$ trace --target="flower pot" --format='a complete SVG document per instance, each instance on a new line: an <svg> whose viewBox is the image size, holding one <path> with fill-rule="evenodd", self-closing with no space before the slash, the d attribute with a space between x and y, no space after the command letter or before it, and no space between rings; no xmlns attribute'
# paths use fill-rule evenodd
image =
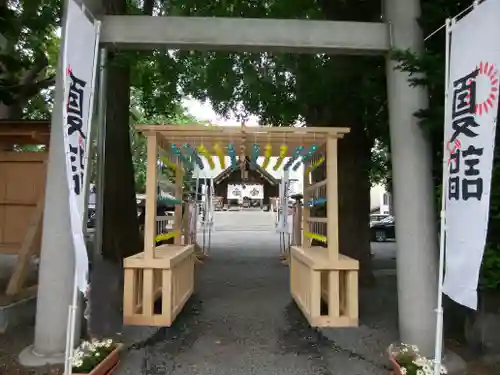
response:
<svg viewBox="0 0 500 375"><path fill-rule="evenodd" d="M391 370L391 375L402 375L401 370L401 368L395 359L391 356L390 359L393 370L392 372Z"/></svg>
<svg viewBox="0 0 500 375"><path fill-rule="evenodd" d="M88 373L73 373L73 375L111 375L117 366L119 362L119 352L122 348L122 344L117 344L116 348L102 361Z"/></svg>

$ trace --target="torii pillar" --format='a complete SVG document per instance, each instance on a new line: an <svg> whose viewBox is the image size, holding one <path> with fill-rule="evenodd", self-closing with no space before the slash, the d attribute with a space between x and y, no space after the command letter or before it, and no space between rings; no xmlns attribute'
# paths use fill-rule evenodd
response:
<svg viewBox="0 0 500 375"><path fill-rule="evenodd" d="M425 87L410 87L408 74L395 70L396 63L387 58L387 86L389 106L390 132L395 216L397 220L396 235L398 246L397 253L399 320L400 340L406 343L417 345L424 354L432 358L434 354L434 347L436 316L438 263L435 207L431 165L431 155L430 142L426 137L415 115L417 111L428 107L428 97ZM423 40L420 28L417 21L420 15L420 0L384 0L385 20L391 27L391 43L393 48L400 50L408 49L418 53L422 52Z"/></svg>

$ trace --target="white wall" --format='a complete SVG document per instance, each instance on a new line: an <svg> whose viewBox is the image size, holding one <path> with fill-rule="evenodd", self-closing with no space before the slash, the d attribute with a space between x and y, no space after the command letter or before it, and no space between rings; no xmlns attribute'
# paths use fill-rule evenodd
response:
<svg viewBox="0 0 500 375"><path fill-rule="evenodd" d="M386 214L390 213L390 199L387 199L387 204L384 204L384 196L387 192L385 186L377 184L372 186L370 190L370 209L371 211L376 209L380 210L376 213Z"/></svg>

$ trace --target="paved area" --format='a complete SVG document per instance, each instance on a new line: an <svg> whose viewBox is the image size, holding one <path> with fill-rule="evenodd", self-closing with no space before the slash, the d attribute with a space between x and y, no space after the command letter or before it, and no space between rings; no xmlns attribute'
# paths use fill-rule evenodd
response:
<svg viewBox="0 0 500 375"><path fill-rule="evenodd" d="M363 292L361 304L361 323L359 328L319 330L311 329L289 295L287 268L281 265L278 259L279 249L279 237L273 230L273 215L269 213L250 211L246 212L218 212L211 239L210 259L197 269L197 292L171 329L138 328L134 331L143 336L133 344L125 354L117 375L189 375L233 375L237 374L274 375L284 374L311 375L386 375L388 371L383 349L397 337L396 332L395 286L393 277L381 277L377 287Z"/></svg>

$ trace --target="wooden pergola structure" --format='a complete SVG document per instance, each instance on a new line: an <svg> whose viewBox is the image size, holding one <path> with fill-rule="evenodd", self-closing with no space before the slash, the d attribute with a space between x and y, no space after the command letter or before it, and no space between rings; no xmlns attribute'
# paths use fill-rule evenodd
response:
<svg viewBox="0 0 500 375"><path fill-rule="evenodd" d="M170 326L193 292L194 284L195 244L190 242L186 217L189 213L180 206L176 206L172 236L175 243L155 246L158 157L168 158L175 166L176 198L181 199L184 168L181 157L173 150L187 144L195 150L202 146L212 155L216 155L214 148L223 149L227 155L227 146L231 144L241 160L246 160L255 145L272 145L272 156L279 156L283 145L287 146L287 156L292 156L298 147L306 150L314 145L318 148L312 158L306 161L304 179L304 203L319 198L327 201L327 217L311 217L308 207L303 209L301 243L293 246L289 256L291 294L311 325L317 327L335 327L356 326L358 322L358 262L339 253L338 228L337 147L339 139L350 131L346 128L324 127L319 128L273 127L230 127L187 125L141 125L136 128L147 137L147 148L146 214L145 223L144 251L124 260L125 277L124 290L124 324L139 325ZM324 157L326 164L326 180L314 183L310 181L311 167L319 157ZM328 239L326 247L311 246L312 239L323 238L326 243L326 235ZM328 305L327 315L322 315L321 306L322 298ZM161 296L161 311L154 311L154 302Z"/></svg>

